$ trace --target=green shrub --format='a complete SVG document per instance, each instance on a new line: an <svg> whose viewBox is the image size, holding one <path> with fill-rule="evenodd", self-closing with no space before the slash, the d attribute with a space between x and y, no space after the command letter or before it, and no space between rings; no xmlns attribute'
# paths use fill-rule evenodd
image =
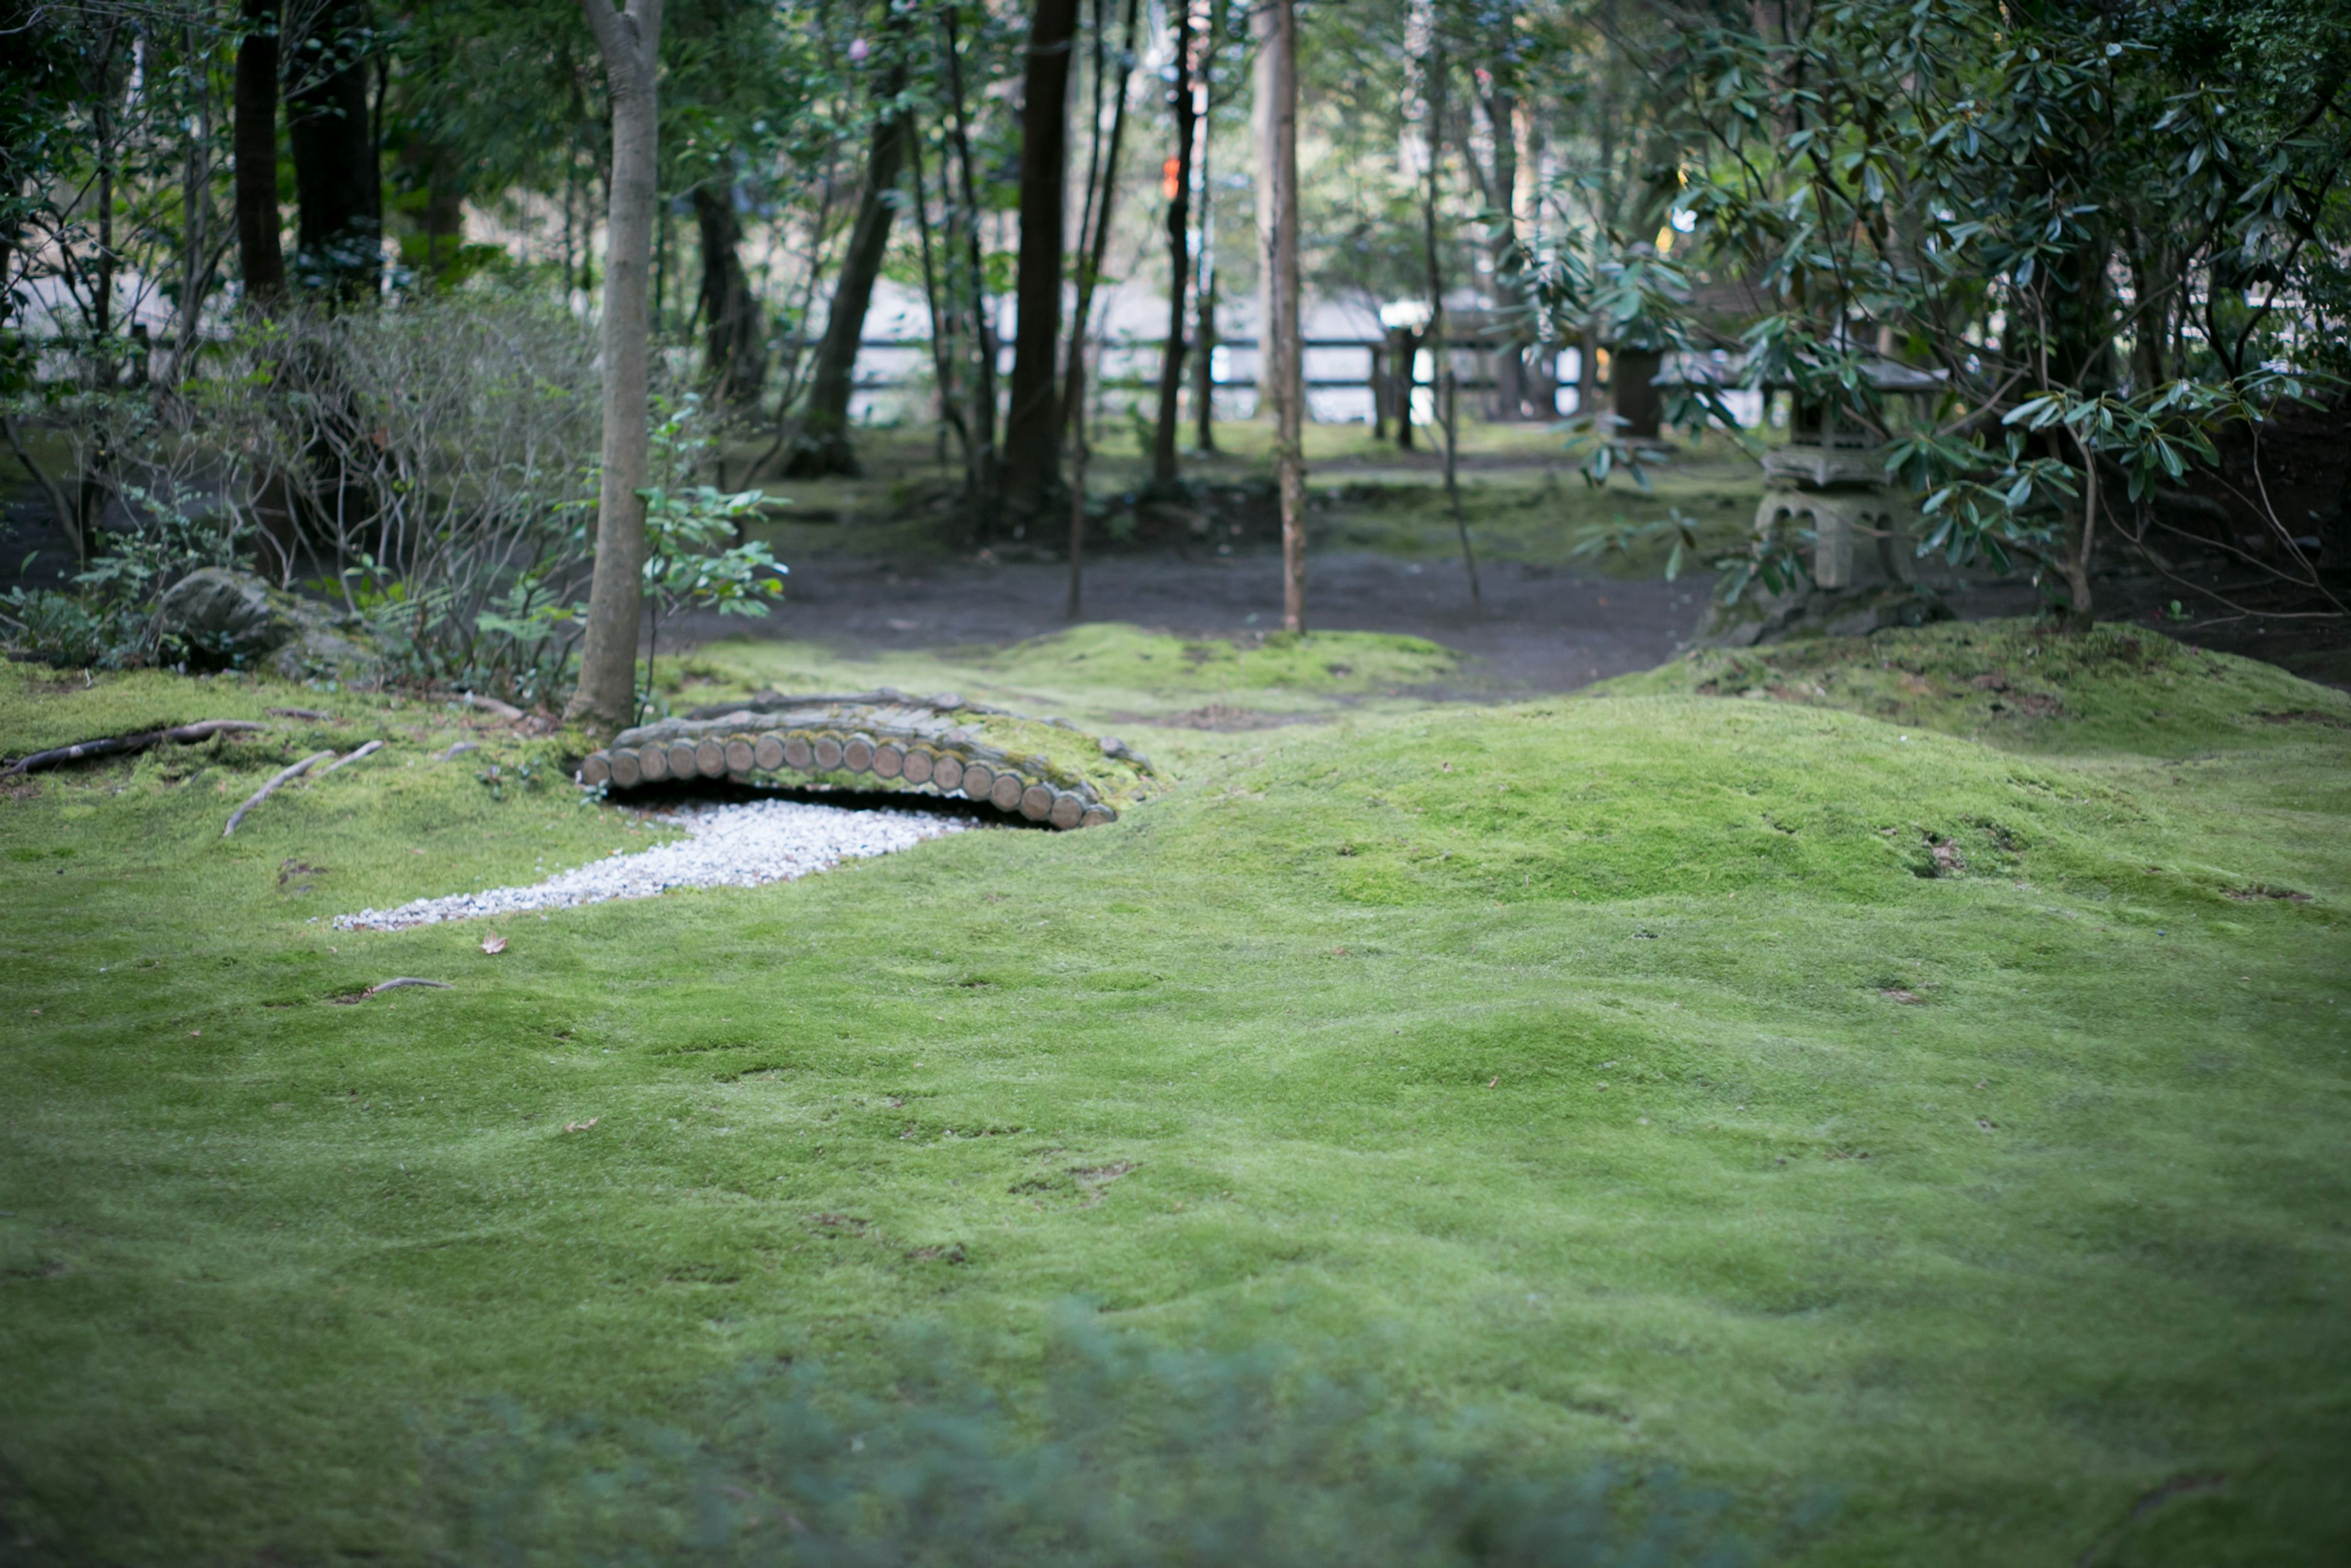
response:
<svg viewBox="0 0 2351 1568"><path fill-rule="evenodd" d="M533 1422L510 1405L490 1404L428 1438L427 1487L452 1560L514 1563L696 1563L1111 1568L1190 1564L1296 1568L1570 1568L1747 1563L1754 1556L1724 1524L1722 1497L1685 1489L1669 1476L1634 1477L1602 1469L1544 1475L1480 1442L1474 1425L1438 1425L1402 1413L1380 1388L1315 1378L1272 1353L1179 1353L1105 1333L1071 1313L1050 1343L1036 1394L1020 1404L1000 1397L939 1345L914 1346L893 1386L878 1393L839 1386L813 1364L747 1370L714 1397L701 1432Z"/></svg>

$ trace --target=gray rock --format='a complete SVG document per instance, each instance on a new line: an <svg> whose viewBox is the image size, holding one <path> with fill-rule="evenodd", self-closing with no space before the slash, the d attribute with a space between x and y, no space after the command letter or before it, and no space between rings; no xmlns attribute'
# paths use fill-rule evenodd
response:
<svg viewBox="0 0 2351 1568"><path fill-rule="evenodd" d="M161 633L182 642L198 662L250 668L266 665L290 678L321 675L348 676L376 662L362 635L339 625L332 614L299 597L273 588L254 574L210 566L186 575L164 592L157 605Z"/></svg>
<svg viewBox="0 0 2351 1568"><path fill-rule="evenodd" d="M183 577L162 596L158 608L161 631L166 635L181 638L204 653L251 664L293 639L298 628L279 610L266 584L256 577L224 568L207 567Z"/></svg>

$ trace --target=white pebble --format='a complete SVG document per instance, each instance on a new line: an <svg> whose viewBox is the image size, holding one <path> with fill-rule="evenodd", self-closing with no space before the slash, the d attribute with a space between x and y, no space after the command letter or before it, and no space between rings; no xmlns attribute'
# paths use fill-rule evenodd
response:
<svg viewBox="0 0 2351 1568"><path fill-rule="evenodd" d="M369 910L334 917L337 929L393 930L461 919L569 907L611 900L652 897L675 887L757 886L828 869L843 860L875 856L982 825L976 818L893 810L852 810L781 799L733 804L684 807L659 819L685 831L686 838L629 855L615 848L611 855L532 885L416 900L391 910Z"/></svg>

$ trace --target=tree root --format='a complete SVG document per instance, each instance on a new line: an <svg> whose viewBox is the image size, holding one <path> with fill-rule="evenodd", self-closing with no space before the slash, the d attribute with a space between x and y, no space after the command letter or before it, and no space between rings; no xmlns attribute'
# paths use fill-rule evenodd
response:
<svg viewBox="0 0 2351 1568"><path fill-rule="evenodd" d="M280 771L233 812L224 830L224 838L231 836L248 811L260 803L282 785L302 775L318 763L334 757L335 753L328 750L315 753Z"/></svg>
<svg viewBox="0 0 2351 1568"><path fill-rule="evenodd" d="M0 779L97 757L139 751L167 742L191 745L217 734L265 729L269 727L258 721L212 719L183 726L88 741L26 756L0 772Z"/></svg>

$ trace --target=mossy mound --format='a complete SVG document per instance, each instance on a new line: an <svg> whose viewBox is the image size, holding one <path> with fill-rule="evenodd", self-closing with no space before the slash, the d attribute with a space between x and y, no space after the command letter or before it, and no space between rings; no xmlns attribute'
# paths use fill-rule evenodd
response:
<svg viewBox="0 0 2351 1568"><path fill-rule="evenodd" d="M1095 623L1025 642L972 661L977 667L1012 682L1049 671L1060 680L1144 692L1220 690L1281 691L1326 696L1382 692L1444 681L1460 666L1460 654L1432 642L1405 635L1368 632L1269 633L1236 639L1181 637L1120 623Z"/></svg>
<svg viewBox="0 0 2351 1568"><path fill-rule="evenodd" d="M2313 684L2263 663L2195 648L2140 627L2103 626L2072 637L2025 620L1945 624L1881 632L1865 639L1808 641L1750 649L1701 649L1651 671L1598 683L1584 695L1628 696L1672 694L1769 700L1848 710L1913 728L1979 739L2005 749L2044 752L2128 751L2150 755L2189 755L2222 745L2260 745L2313 725L2351 727L2351 695Z"/></svg>
<svg viewBox="0 0 2351 1568"><path fill-rule="evenodd" d="M2255 886L2310 891L2312 869L2284 853L2214 857L2208 826L2175 819L2160 796L2099 774L1833 710L1805 716L1694 698L1572 699L1353 724L1290 743L1258 763L1185 789L1152 821L1157 852L1204 870L1213 864L1303 881L1316 898L1389 905L1706 898L1752 894L1864 903L1896 898L1916 880L1996 876L2131 886L2135 897L2179 897L2215 910ZM2351 896L2351 885L2317 888L2331 906Z"/></svg>

